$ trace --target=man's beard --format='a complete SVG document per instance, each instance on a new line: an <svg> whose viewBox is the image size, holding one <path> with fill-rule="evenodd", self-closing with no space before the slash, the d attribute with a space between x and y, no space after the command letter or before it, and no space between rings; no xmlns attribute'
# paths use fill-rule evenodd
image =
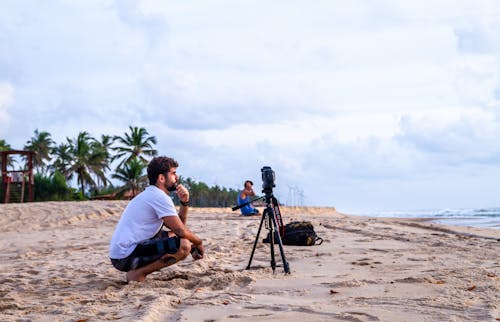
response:
<svg viewBox="0 0 500 322"><path fill-rule="evenodd" d="M171 186L167 186L167 184L165 184L165 188L169 191L172 192L176 191L177 185L178 185L177 183L173 183Z"/></svg>

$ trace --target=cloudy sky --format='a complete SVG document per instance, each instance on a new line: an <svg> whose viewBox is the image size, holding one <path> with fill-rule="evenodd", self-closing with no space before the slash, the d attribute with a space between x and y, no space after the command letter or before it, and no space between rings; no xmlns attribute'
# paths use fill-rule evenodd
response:
<svg viewBox="0 0 500 322"><path fill-rule="evenodd" d="M271 166L276 172L276 196L284 203L297 202L297 191L303 191L303 204L333 206L344 212L387 210L499 206L500 150L500 1L332 1L234 1L226 0L204 1L0 1L0 137L16 148L21 148L37 129L50 132L57 143L86 130L98 138L101 134L122 135L130 125L144 127L157 138L159 154L172 156L180 162L179 173L207 183L239 188L245 179L252 179L260 191L262 166Z"/></svg>

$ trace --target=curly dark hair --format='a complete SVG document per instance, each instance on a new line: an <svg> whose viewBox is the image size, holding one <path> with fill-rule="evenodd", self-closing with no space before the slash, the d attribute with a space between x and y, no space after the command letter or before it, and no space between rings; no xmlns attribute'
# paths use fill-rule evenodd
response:
<svg viewBox="0 0 500 322"><path fill-rule="evenodd" d="M164 156L159 156L152 159L148 165L147 169L147 173L150 185L156 185L157 179L160 174L165 174L169 172L171 168L176 168L179 166L177 161L172 158Z"/></svg>

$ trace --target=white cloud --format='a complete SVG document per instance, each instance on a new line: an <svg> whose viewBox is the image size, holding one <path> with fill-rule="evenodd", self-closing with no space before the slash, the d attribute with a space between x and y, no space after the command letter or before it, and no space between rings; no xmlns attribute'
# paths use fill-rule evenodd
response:
<svg viewBox="0 0 500 322"><path fill-rule="evenodd" d="M0 133L12 146L22 146L36 128L49 131L58 142L88 129L93 135L122 134L131 125L145 126L158 139L160 152L176 157L181 162L183 174L208 182L238 188L247 177L260 184L260 166L271 165L277 172L279 194L286 197L288 186L302 186L308 203L339 205L352 208L377 204L391 209L394 198L407 201L409 207L416 207L426 200L437 205L437 189L428 192L423 187L435 180L459 194L456 184L475 181L460 173L490 171L498 162L500 149L496 141L500 130L499 93L500 41L497 35L500 24L500 6L497 1L380 1L373 3L362 1L272 1L218 1L209 2L97 1L33 3L30 7L13 2L0 4L0 83ZM468 189L460 198L484 203L484 194L471 196ZM7 116L26 126L5 128Z"/></svg>
<svg viewBox="0 0 500 322"><path fill-rule="evenodd" d="M0 82L0 135L5 136L7 135L9 127L10 127L11 117L9 109L10 109L14 101L14 89L12 85L8 83L4 83Z"/></svg>
<svg viewBox="0 0 500 322"><path fill-rule="evenodd" d="M454 166L459 165L480 163L493 164L500 162L500 143L497 139L500 135L500 124L492 111L479 108L473 109L460 109L456 108L436 113L429 113L419 116L408 116L403 118L401 124L402 130L397 139L404 144L408 144L425 153L439 166L448 165Z"/></svg>
<svg viewBox="0 0 500 322"><path fill-rule="evenodd" d="M499 106L499 99L495 97L494 93L497 88L500 81L500 58L498 55L476 54L464 54L461 60L456 66L456 75L455 84L456 90L463 103L486 106Z"/></svg>

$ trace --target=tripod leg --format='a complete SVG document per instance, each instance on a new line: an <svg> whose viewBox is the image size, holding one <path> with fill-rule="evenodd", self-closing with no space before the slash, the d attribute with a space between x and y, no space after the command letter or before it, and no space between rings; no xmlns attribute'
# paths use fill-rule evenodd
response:
<svg viewBox="0 0 500 322"><path fill-rule="evenodd" d="M273 217L272 224L273 224L275 229L279 247L283 264L284 270L286 274L290 274L289 264L288 263L285 257L285 255L282 242L281 237L279 234L279 230L275 219ZM273 262L274 260L274 250L272 250L273 256Z"/></svg>
<svg viewBox="0 0 500 322"><path fill-rule="evenodd" d="M274 222L274 216L269 215L269 226L270 244L271 262L271 266L273 271L273 275L275 273L276 263L275 259L274 246L274 240L276 232L273 228L275 227L272 222Z"/></svg>
<svg viewBox="0 0 500 322"><path fill-rule="evenodd" d="M264 220L267 214L267 208L263 213L259 227L256 237L255 241L254 242L253 247L250 258L248 264L246 268L248 271L250 268L251 264L254 254L259 237L262 227Z"/></svg>

